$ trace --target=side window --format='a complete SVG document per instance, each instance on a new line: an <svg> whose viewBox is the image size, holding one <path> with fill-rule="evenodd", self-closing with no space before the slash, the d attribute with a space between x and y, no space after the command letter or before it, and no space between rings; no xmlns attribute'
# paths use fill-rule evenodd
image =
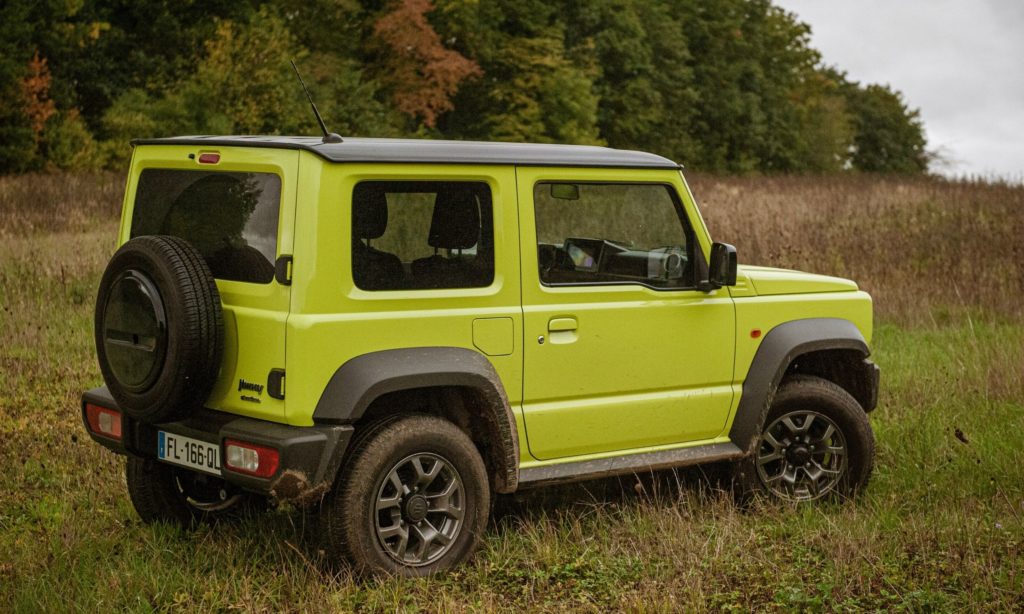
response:
<svg viewBox="0 0 1024 614"><path fill-rule="evenodd" d="M487 287L494 279L494 251L492 199L489 185L480 182L404 181L368 181L357 184L352 194L352 271L356 286L364 290L406 290Z"/></svg>
<svg viewBox="0 0 1024 614"><path fill-rule="evenodd" d="M542 182L537 184L534 191L540 280L546 285L634 283L656 288L677 289L694 287L693 234L670 187L661 184L561 183Z"/></svg>

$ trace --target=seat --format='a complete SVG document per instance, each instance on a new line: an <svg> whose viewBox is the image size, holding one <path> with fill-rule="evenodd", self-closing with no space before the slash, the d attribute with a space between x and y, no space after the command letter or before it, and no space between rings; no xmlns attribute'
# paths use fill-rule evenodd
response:
<svg viewBox="0 0 1024 614"><path fill-rule="evenodd" d="M540 277L542 282L549 282L562 281L566 272L573 272L575 269L574 264L566 251L560 246L542 243L538 245L538 260Z"/></svg>
<svg viewBox="0 0 1024 614"><path fill-rule="evenodd" d="M373 248L370 244L371 240L381 237L387 228L388 218L388 211L386 195L383 190L371 188L362 190L357 187L353 195L353 209L352 270L355 283L359 288L367 290L379 290L398 289L406 287L405 272L401 261L396 255Z"/></svg>
<svg viewBox="0 0 1024 614"><path fill-rule="evenodd" d="M443 288L476 287L487 285L489 272L478 267L476 255L464 255L459 252L473 248L479 242L481 225L480 207L476 194L467 190L448 190L439 192L436 197L427 244L436 250L433 256L415 260L412 264L413 278L418 288ZM437 252L441 249L449 250L447 257Z"/></svg>

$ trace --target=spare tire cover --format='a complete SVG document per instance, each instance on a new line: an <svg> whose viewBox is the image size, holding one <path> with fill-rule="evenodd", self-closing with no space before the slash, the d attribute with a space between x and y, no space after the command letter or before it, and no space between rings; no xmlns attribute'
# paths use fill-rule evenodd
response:
<svg viewBox="0 0 1024 614"><path fill-rule="evenodd" d="M128 241L112 257L101 280L95 312L95 330L97 353L103 377L112 395L126 414L147 422L159 422L185 417L203 405L217 380L223 352L223 319L219 294L213 277L203 257L186 240L168 236L141 236Z"/></svg>

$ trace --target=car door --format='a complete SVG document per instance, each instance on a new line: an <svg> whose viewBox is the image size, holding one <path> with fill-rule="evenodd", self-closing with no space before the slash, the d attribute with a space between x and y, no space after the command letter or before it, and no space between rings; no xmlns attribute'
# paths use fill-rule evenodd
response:
<svg viewBox="0 0 1024 614"><path fill-rule="evenodd" d="M733 399L734 311L732 302L725 288L707 292L696 289L699 273L698 250L706 256L710 246L701 224L695 229L690 220L699 220L678 172L632 170L518 168L517 175L521 221L522 287L525 333L523 407L529 450L536 459L546 460L709 440L722 435Z"/></svg>

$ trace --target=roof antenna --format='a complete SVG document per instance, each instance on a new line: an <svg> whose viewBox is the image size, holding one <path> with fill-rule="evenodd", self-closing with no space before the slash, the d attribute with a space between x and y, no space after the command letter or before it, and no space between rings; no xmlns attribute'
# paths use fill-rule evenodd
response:
<svg viewBox="0 0 1024 614"><path fill-rule="evenodd" d="M302 79L297 67L293 60L290 60L291 65L294 70L299 81L310 103L312 110L323 133L322 143L343 143L342 137L335 133L329 132L324 121L317 108L305 84Z"/></svg>

